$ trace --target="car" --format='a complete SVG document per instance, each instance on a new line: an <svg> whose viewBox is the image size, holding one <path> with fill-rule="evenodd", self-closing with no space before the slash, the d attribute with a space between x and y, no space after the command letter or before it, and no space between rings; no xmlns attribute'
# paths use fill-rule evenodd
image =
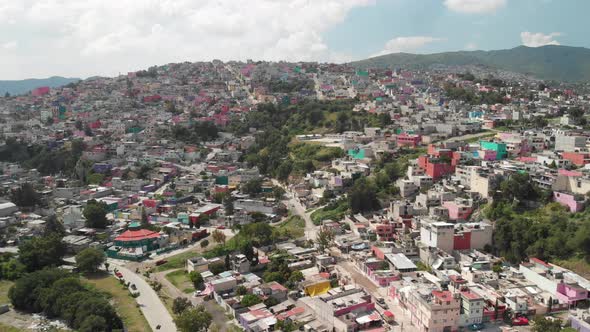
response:
<svg viewBox="0 0 590 332"><path fill-rule="evenodd" d="M137 288L135 284L132 284L131 287L132 290L137 290Z"/></svg>
<svg viewBox="0 0 590 332"><path fill-rule="evenodd" d="M154 264L157 266L164 265L162 264L168 263L166 262L168 261L163 259L158 261Z"/></svg>
<svg viewBox="0 0 590 332"><path fill-rule="evenodd" d="M198 290L194 292L194 296L197 297L202 295L202 291L200 290Z"/></svg>
<svg viewBox="0 0 590 332"><path fill-rule="evenodd" d="M121 272L117 272L116 271L115 276L119 278L123 278L123 274Z"/></svg>
<svg viewBox="0 0 590 332"><path fill-rule="evenodd" d="M524 326L529 325L529 319L523 316L519 316L512 319L512 325L515 326Z"/></svg>
<svg viewBox="0 0 590 332"><path fill-rule="evenodd" d="M469 330L472 331L479 331L483 329L484 329L484 324L480 323L477 323L469 325Z"/></svg>
<svg viewBox="0 0 590 332"><path fill-rule="evenodd" d="M224 230L222 229L226 229L226 227L222 225L220 226L218 226L217 229Z"/></svg>

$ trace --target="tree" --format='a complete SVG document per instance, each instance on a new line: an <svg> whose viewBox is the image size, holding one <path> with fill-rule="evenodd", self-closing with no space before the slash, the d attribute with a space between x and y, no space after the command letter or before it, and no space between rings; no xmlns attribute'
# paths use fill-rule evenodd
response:
<svg viewBox="0 0 590 332"><path fill-rule="evenodd" d="M105 177L104 174L98 173L92 173L88 175L86 181L90 184L101 184L104 180Z"/></svg>
<svg viewBox="0 0 590 332"><path fill-rule="evenodd" d="M241 285L236 288L236 295L243 296L241 295L246 295L247 293L247 288L245 286Z"/></svg>
<svg viewBox="0 0 590 332"><path fill-rule="evenodd" d="M106 257L103 251L99 249L93 248L87 248L78 253L75 257L76 261L76 265L81 272L86 273L91 273L96 272L101 265L106 261Z"/></svg>
<svg viewBox="0 0 590 332"><path fill-rule="evenodd" d="M103 318L99 316L93 315L89 315L91 316L86 317L82 323L79 329L80 332L98 332L107 331L107 327L106 320Z"/></svg>
<svg viewBox="0 0 590 332"><path fill-rule="evenodd" d="M86 226L92 228L98 228L103 229L107 227L108 221L106 217L107 209L105 202L98 202L95 200L89 200L86 205L83 211L83 214L86 219Z"/></svg>
<svg viewBox="0 0 590 332"><path fill-rule="evenodd" d="M225 264L222 262L218 262L220 263L216 263L209 266L209 271L215 275L219 275L218 274L223 272L227 270L225 270Z"/></svg>
<svg viewBox="0 0 590 332"><path fill-rule="evenodd" d="M225 257L225 266L226 270L230 270L231 268L231 261L230 256L228 253Z"/></svg>
<svg viewBox="0 0 590 332"><path fill-rule="evenodd" d="M44 234L46 236L53 234L56 234L62 236L65 234L65 229L62 223L58 221L56 215L50 215L47 219L45 223Z"/></svg>
<svg viewBox="0 0 590 332"><path fill-rule="evenodd" d="M209 245L209 241L207 239L203 239L200 243L201 248L204 248L208 246Z"/></svg>
<svg viewBox="0 0 590 332"><path fill-rule="evenodd" d="M278 201L282 200L286 192L285 191L282 187L278 186L274 186L273 189L273 197Z"/></svg>
<svg viewBox="0 0 590 332"><path fill-rule="evenodd" d="M254 179L249 181L242 185L241 190L242 192L251 196L255 196L262 191L262 180L260 179Z"/></svg>
<svg viewBox="0 0 590 332"><path fill-rule="evenodd" d="M349 201L350 207L353 213L366 212L372 211L380 207L379 201L377 199L376 193L377 191L375 185L370 181L363 177L356 180L354 184L352 189L349 194Z"/></svg>
<svg viewBox="0 0 590 332"><path fill-rule="evenodd" d="M234 214L234 200L232 196L231 195L227 195L224 200L223 202L225 210L225 214L229 216Z"/></svg>
<svg viewBox="0 0 590 332"><path fill-rule="evenodd" d="M549 319L545 317L541 316L537 316L533 321L533 326L532 331L535 332L558 332L562 331L562 321L559 319Z"/></svg>
<svg viewBox="0 0 590 332"><path fill-rule="evenodd" d="M320 250L321 251L323 251L331 246L332 242L334 239L334 233L329 229L325 227L322 227L319 231L316 236L316 243L317 243Z"/></svg>
<svg viewBox="0 0 590 332"><path fill-rule="evenodd" d="M149 223L149 219L146 211L144 206L142 204L141 209L141 224L143 228L147 228L151 225Z"/></svg>
<svg viewBox="0 0 590 332"><path fill-rule="evenodd" d="M46 237L34 237L21 243L19 246L19 261L26 267L27 271L32 272L48 267L61 265L62 259L66 252L66 247L60 236L54 234Z"/></svg>
<svg viewBox="0 0 590 332"><path fill-rule="evenodd" d="M38 197L37 193L33 187L32 183L23 183L20 187L16 189L12 192L11 199L17 206L22 207L31 207L35 206L38 202Z"/></svg>
<svg viewBox="0 0 590 332"><path fill-rule="evenodd" d="M217 243L225 243L226 237L224 233L220 230L215 230L214 232L213 230L212 236L213 240Z"/></svg>
<svg viewBox="0 0 590 332"><path fill-rule="evenodd" d="M212 316L205 309L201 304L195 308L188 309L183 312L178 316L174 320L177 327L181 332L205 332L209 327L212 321Z"/></svg>
<svg viewBox="0 0 590 332"><path fill-rule="evenodd" d="M247 294L243 296L240 302L241 306L246 307L250 307L254 305L258 304L262 302L262 299L258 296L254 294Z"/></svg>
<svg viewBox="0 0 590 332"><path fill-rule="evenodd" d="M186 298L182 297L178 297L174 299L172 307L172 310L174 314L179 315L191 307L192 307L192 303Z"/></svg>
<svg viewBox="0 0 590 332"><path fill-rule="evenodd" d="M194 288L198 290L202 290L204 287L204 280L201 274L195 271L191 271L189 274L189 279L193 284Z"/></svg>

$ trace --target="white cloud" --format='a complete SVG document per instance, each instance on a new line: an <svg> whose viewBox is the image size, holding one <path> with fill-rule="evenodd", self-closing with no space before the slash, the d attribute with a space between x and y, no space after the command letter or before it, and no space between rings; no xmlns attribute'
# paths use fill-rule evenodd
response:
<svg viewBox="0 0 590 332"><path fill-rule="evenodd" d="M0 31L15 31L14 39L26 40L26 44L20 45L18 56L0 52L0 63L9 64L0 68L0 77L8 79L59 74L69 76L115 75L119 72L142 69L151 65L182 61L263 59L268 60L307 60L330 61L346 59L347 55L337 54L329 49L322 37L325 32L344 20L349 12L356 7L372 5L377 0L250 0L246 1L226 0L94 0L74 1L52 0L0 0Z"/></svg>
<svg viewBox="0 0 590 332"><path fill-rule="evenodd" d="M414 52L418 50L428 44L444 40L441 38L437 38L429 36L408 36L406 37L397 37L390 40L385 43L384 49L377 53L371 56L373 57L392 53L407 52Z"/></svg>
<svg viewBox="0 0 590 332"><path fill-rule="evenodd" d="M465 50L476 50L478 47L476 43L471 42L465 45Z"/></svg>
<svg viewBox="0 0 590 332"><path fill-rule="evenodd" d="M10 41L5 43L4 43L0 45L0 48L6 50L14 50L16 49L18 45L16 41Z"/></svg>
<svg viewBox="0 0 590 332"><path fill-rule="evenodd" d="M476 14L491 13L495 12L499 9L506 6L508 0L445 0L444 5L450 10L457 12L471 14Z"/></svg>
<svg viewBox="0 0 590 332"><path fill-rule="evenodd" d="M554 38L562 35L558 32L553 32L546 35L542 33L534 33L526 31L521 33L520 35L523 45L531 47L538 47L546 45L560 45L560 43Z"/></svg>

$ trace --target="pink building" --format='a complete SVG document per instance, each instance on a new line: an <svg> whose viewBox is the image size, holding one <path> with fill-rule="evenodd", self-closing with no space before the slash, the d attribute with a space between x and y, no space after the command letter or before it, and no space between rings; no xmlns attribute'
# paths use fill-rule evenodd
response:
<svg viewBox="0 0 590 332"><path fill-rule="evenodd" d="M585 199L581 195L577 195L568 193L558 192L554 192L553 195L554 201L568 208L572 213L580 211L584 209L585 203Z"/></svg>
<svg viewBox="0 0 590 332"><path fill-rule="evenodd" d="M404 133L396 136L397 147L398 146L405 146L414 147L418 146L421 142L421 138L422 139L420 135L412 135Z"/></svg>
<svg viewBox="0 0 590 332"><path fill-rule="evenodd" d="M569 305L576 305L580 301L584 301L588 299L588 291L576 284L568 284L563 282L557 284L557 288L556 293L557 297L561 302L565 302Z"/></svg>
<svg viewBox="0 0 590 332"><path fill-rule="evenodd" d="M449 219L455 221L463 221L468 220L470 216L473 211L473 206L469 205L458 203L454 201L448 201L443 203L443 206L448 209Z"/></svg>
<svg viewBox="0 0 590 332"><path fill-rule="evenodd" d="M51 89L47 86L42 86L44 87L39 87L35 89L34 88L31 92L32 95L37 97L42 96L49 94L50 90Z"/></svg>

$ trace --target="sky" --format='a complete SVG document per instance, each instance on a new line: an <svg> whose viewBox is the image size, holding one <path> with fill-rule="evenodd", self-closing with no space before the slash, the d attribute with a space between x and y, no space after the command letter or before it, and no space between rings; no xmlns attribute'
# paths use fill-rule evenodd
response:
<svg viewBox="0 0 590 332"><path fill-rule="evenodd" d="M590 22L587 18L590 2L586 0L17 0L0 0L0 80L49 77L54 75L84 78L97 75L110 76L173 62L223 60L248 60L345 62L395 52L424 53L464 50L484 50L505 49L523 45L535 47L551 44L590 47Z"/></svg>

